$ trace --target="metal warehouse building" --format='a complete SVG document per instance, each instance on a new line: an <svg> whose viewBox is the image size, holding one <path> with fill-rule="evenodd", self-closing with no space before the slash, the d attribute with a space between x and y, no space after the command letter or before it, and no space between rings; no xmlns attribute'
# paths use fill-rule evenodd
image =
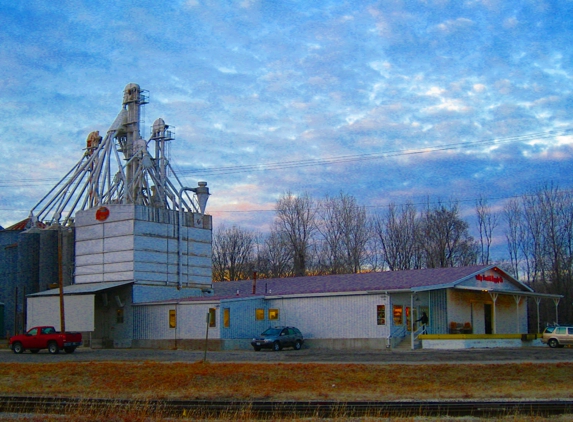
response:
<svg viewBox="0 0 573 422"><path fill-rule="evenodd" d="M270 326L295 326L302 331L309 346L342 349L383 349L395 347L405 339L413 347L440 348L488 346L493 347L519 346L532 338L521 336L527 332L527 299L556 299L556 295L537 294L493 265L463 267L277 279L214 283L214 295L210 298L189 298L134 305L134 330L133 347L201 347L206 336L210 338L210 347L218 349L248 348L252 338ZM416 322L423 313L429 316L428 326Z"/></svg>

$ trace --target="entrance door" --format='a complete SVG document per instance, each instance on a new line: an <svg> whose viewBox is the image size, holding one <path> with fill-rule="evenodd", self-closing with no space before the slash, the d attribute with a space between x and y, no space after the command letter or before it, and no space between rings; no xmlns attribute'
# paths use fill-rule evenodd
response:
<svg viewBox="0 0 573 422"><path fill-rule="evenodd" d="M485 334L492 334L492 304L490 304L486 303L485 305L484 303L484 316Z"/></svg>

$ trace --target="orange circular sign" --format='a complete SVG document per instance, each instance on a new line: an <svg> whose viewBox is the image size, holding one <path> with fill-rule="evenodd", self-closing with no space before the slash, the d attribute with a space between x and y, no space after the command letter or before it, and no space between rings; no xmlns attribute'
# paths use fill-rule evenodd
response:
<svg viewBox="0 0 573 422"><path fill-rule="evenodd" d="M104 221L109 217L110 211L105 207L100 207L96 212L95 216L97 221Z"/></svg>

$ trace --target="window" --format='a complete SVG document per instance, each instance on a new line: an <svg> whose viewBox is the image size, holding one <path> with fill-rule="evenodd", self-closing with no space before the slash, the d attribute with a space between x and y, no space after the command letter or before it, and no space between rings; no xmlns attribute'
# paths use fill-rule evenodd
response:
<svg viewBox="0 0 573 422"><path fill-rule="evenodd" d="M394 325L403 325L403 307L400 305L393 305L393 317Z"/></svg>
<svg viewBox="0 0 573 422"><path fill-rule="evenodd" d="M258 320L264 320L264 316L265 314L264 309L258 308L259 309L255 309L255 319Z"/></svg>
<svg viewBox="0 0 573 422"><path fill-rule="evenodd" d="M116 323L123 323L124 321L124 312L123 308L118 308L116 314Z"/></svg>
<svg viewBox="0 0 573 422"><path fill-rule="evenodd" d="M377 305L377 325L386 325L386 314L385 305Z"/></svg>
<svg viewBox="0 0 573 422"><path fill-rule="evenodd" d="M28 332L29 335L33 336L37 335L37 328L33 328L35 329L32 329L29 331Z"/></svg>
<svg viewBox="0 0 573 422"><path fill-rule="evenodd" d="M216 327L216 309L214 308L209 308L209 327Z"/></svg>
<svg viewBox="0 0 573 422"><path fill-rule="evenodd" d="M229 328L230 326L230 308L224 308L223 311L223 327L225 328Z"/></svg>
<svg viewBox="0 0 573 422"><path fill-rule="evenodd" d="M557 327L555 331L556 334L566 334L566 327Z"/></svg>
<svg viewBox="0 0 573 422"><path fill-rule="evenodd" d="M176 322L177 324L176 317L176 310L169 310L169 328L176 328Z"/></svg>
<svg viewBox="0 0 573 422"><path fill-rule="evenodd" d="M268 312L268 316L269 320L278 320L279 318L279 310L277 309L269 309Z"/></svg>

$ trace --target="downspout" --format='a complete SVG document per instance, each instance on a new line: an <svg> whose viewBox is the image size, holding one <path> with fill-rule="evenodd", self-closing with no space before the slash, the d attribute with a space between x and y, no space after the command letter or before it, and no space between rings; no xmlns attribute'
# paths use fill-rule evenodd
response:
<svg viewBox="0 0 573 422"><path fill-rule="evenodd" d="M182 220L184 215L183 211L182 202L182 193L185 189L184 187L179 190L178 198L179 200L179 207L178 230L178 261L177 284L177 289L181 291L182 285L182 249L181 251L182 243L182 230L183 224Z"/></svg>
<svg viewBox="0 0 573 422"><path fill-rule="evenodd" d="M178 262L177 285L177 289L180 290L182 289L182 272L183 268L182 255L182 239L183 221L184 213L182 203L182 197L183 191L192 191L193 188L183 187L179 190L178 196L179 202L178 235Z"/></svg>

